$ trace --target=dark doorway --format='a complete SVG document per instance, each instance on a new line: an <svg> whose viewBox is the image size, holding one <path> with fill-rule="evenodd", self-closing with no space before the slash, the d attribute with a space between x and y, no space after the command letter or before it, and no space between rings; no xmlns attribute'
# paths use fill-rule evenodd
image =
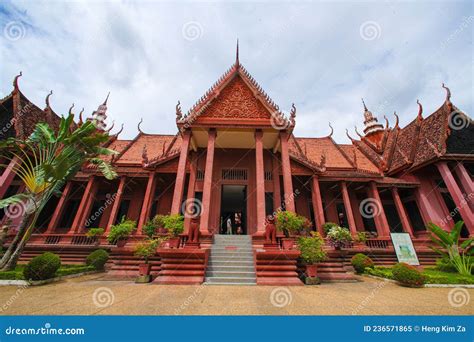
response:
<svg viewBox="0 0 474 342"><path fill-rule="evenodd" d="M246 219L246 204L247 192L246 194L247 187L244 185L222 185L220 227L220 234L227 234L231 232L233 234L247 234Z"/></svg>

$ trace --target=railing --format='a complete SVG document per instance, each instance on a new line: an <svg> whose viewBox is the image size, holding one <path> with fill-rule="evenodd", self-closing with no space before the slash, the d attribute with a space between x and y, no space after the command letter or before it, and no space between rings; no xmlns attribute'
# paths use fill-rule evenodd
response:
<svg viewBox="0 0 474 342"><path fill-rule="evenodd" d="M48 235L45 240L45 244L55 245L60 243L62 236L60 235Z"/></svg>
<svg viewBox="0 0 474 342"><path fill-rule="evenodd" d="M379 238L375 239L367 239L365 243L368 248L377 249L388 249L390 246L390 240L388 239L382 239Z"/></svg>
<svg viewBox="0 0 474 342"><path fill-rule="evenodd" d="M71 244L78 245L93 245L97 244L98 240L98 237L89 237L85 235L76 235L72 237Z"/></svg>

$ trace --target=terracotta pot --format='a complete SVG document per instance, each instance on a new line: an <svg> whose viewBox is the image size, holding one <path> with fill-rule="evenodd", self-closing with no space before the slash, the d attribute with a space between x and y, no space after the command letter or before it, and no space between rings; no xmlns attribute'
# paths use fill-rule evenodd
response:
<svg viewBox="0 0 474 342"><path fill-rule="evenodd" d="M127 241L127 239L121 239L116 242L117 247L124 247L126 245Z"/></svg>
<svg viewBox="0 0 474 342"><path fill-rule="evenodd" d="M143 276L144 275L149 275L151 270L151 265L146 263L142 263L144 264L139 264L139 275Z"/></svg>
<svg viewBox="0 0 474 342"><path fill-rule="evenodd" d="M292 238L283 238L282 241L282 248L286 250L291 250L293 248L294 244L294 239Z"/></svg>
<svg viewBox="0 0 474 342"><path fill-rule="evenodd" d="M310 265L306 265L306 273L308 277L316 277L317 275L317 269L318 265L316 264L312 264Z"/></svg>
<svg viewBox="0 0 474 342"><path fill-rule="evenodd" d="M180 238L178 237L173 237L169 239L168 240L168 244L169 248L179 248Z"/></svg>
<svg viewBox="0 0 474 342"><path fill-rule="evenodd" d="M168 232L166 228L161 227L159 228L158 229L158 233L162 234L166 234Z"/></svg>

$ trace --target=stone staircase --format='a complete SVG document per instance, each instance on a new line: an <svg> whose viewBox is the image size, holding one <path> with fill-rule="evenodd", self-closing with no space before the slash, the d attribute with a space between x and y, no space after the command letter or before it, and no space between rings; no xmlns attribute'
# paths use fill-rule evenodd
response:
<svg viewBox="0 0 474 342"><path fill-rule="evenodd" d="M252 245L252 237L245 235L215 235L207 268L205 282L208 285L256 285L256 276L254 262L254 255Z"/></svg>

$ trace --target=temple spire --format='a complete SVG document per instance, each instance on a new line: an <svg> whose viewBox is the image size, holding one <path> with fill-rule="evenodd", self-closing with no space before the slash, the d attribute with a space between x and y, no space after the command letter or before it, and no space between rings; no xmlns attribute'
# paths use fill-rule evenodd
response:
<svg viewBox="0 0 474 342"><path fill-rule="evenodd" d="M367 112L368 110L363 98L362 97L362 102L364 107L364 111Z"/></svg>
<svg viewBox="0 0 474 342"><path fill-rule="evenodd" d="M239 41L237 38L236 51L236 58L235 65L238 66L240 65L239 58Z"/></svg>
<svg viewBox="0 0 474 342"><path fill-rule="evenodd" d="M103 104L105 107L107 104L107 103L110 93L110 91L109 91L107 96Z"/></svg>

